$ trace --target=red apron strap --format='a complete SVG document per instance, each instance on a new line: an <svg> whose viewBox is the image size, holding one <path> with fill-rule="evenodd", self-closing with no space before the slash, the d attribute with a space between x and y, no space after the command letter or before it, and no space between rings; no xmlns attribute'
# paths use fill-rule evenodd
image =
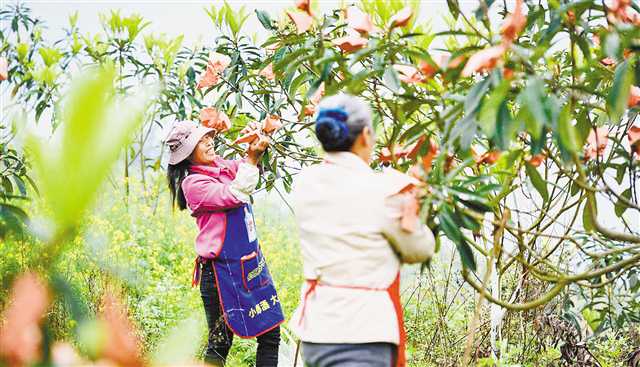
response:
<svg viewBox="0 0 640 367"><path fill-rule="evenodd" d="M194 263L194 268L192 276L192 288L198 285L199 285L201 276L199 262L199 257L196 257Z"/></svg>
<svg viewBox="0 0 640 367"><path fill-rule="evenodd" d="M405 353L406 347L406 334L404 326L402 305L400 298L400 271L395 280L387 290L390 297L395 308L399 332L399 341L396 367L406 367L406 357Z"/></svg>
<svg viewBox="0 0 640 367"><path fill-rule="evenodd" d="M406 357L405 353L406 347L406 334L404 326L402 306L400 298L400 272L398 272L395 280L386 290L390 297L394 307L398 324L399 336L399 341L396 367L406 367ZM316 286L318 286L318 279L307 279L308 288L305 293L302 302L302 308L299 321L299 325L301 325L304 318L309 295L315 291ZM346 286L326 285L330 287L378 291L382 289Z"/></svg>
<svg viewBox="0 0 640 367"><path fill-rule="evenodd" d="M318 283L318 279L307 279L306 281L308 285L308 288L304 295L302 308L300 317L299 321L299 325L301 325L304 318L305 313L307 304L307 300L310 294L314 292L316 287Z"/></svg>

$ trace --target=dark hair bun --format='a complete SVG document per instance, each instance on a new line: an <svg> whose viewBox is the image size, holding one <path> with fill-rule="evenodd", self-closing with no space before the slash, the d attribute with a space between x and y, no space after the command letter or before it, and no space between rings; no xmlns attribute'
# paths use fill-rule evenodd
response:
<svg viewBox="0 0 640 367"><path fill-rule="evenodd" d="M324 109L319 112L316 122L315 129L316 135L323 147L324 151L338 151L345 150L345 144L349 139L349 130L346 123L347 119L347 113L342 109L337 108L335 109Z"/></svg>

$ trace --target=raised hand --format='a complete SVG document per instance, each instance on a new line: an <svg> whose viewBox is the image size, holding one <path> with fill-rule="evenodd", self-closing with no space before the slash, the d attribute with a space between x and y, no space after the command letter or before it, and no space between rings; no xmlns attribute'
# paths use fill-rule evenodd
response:
<svg viewBox="0 0 640 367"><path fill-rule="evenodd" d="M266 135L258 133L258 138L252 141L249 146L247 153L247 162L253 165L257 165L260 158L264 152L268 147L270 142L270 138Z"/></svg>

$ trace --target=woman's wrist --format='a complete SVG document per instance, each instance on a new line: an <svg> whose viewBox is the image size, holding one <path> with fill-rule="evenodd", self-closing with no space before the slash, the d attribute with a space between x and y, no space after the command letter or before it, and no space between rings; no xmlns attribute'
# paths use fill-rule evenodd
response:
<svg viewBox="0 0 640 367"><path fill-rule="evenodd" d="M257 166L263 154L267 148L269 144L269 139L265 136L259 135L257 139L250 143L247 153L247 161L251 164Z"/></svg>
<svg viewBox="0 0 640 367"><path fill-rule="evenodd" d="M261 154L256 154L253 152L249 152L246 159L246 162L251 165L256 166L258 165L260 158Z"/></svg>

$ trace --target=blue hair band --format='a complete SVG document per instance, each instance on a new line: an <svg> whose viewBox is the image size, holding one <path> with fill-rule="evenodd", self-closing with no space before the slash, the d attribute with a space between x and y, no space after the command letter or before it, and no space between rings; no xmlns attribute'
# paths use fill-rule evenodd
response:
<svg viewBox="0 0 640 367"><path fill-rule="evenodd" d="M333 108L325 108L320 110L316 119L316 131L319 124L329 124L339 129L339 135L335 137L338 141L342 141L348 138L349 134L349 130L346 122L348 118L348 114L343 108L339 107Z"/></svg>
<svg viewBox="0 0 640 367"><path fill-rule="evenodd" d="M343 108L339 107L334 107L336 108L325 108L320 110L318 114L317 119L318 120L323 117L330 117L344 123L345 122L346 122L348 118L348 114L347 113Z"/></svg>

